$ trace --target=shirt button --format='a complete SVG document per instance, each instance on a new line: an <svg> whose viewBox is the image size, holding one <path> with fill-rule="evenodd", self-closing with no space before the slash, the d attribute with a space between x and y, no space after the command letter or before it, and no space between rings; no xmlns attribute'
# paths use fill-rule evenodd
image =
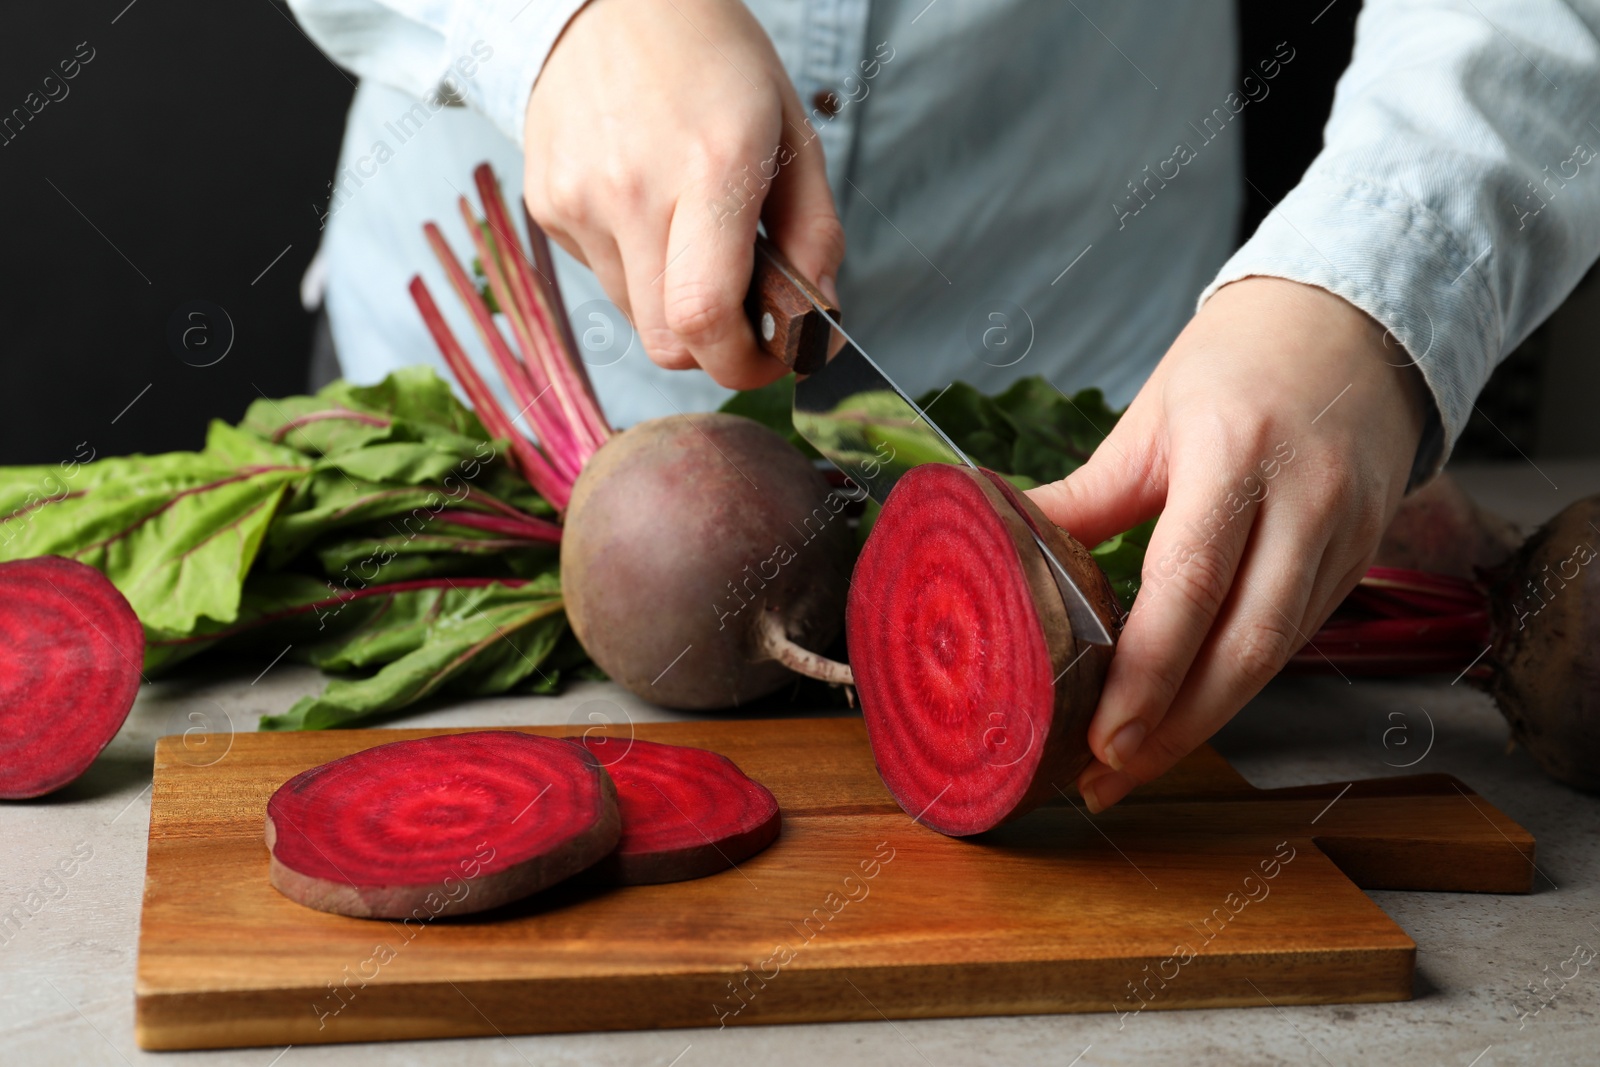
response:
<svg viewBox="0 0 1600 1067"><path fill-rule="evenodd" d="M813 107L823 115L830 118L838 114L841 109L840 99L835 93L829 90L823 89L816 92L812 99Z"/></svg>

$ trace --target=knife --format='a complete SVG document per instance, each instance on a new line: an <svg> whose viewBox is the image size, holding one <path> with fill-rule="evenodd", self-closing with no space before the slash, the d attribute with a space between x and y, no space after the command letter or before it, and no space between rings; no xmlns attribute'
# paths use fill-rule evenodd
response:
<svg viewBox="0 0 1600 1067"><path fill-rule="evenodd" d="M943 462L980 468L891 380L842 327L838 310L790 263L766 236L757 237L752 281L744 304L760 348L797 372L792 417L797 432L881 506L902 474L923 462ZM1060 591L1074 637L1093 645L1114 646L1112 635L1074 579L1023 514Z"/></svg>

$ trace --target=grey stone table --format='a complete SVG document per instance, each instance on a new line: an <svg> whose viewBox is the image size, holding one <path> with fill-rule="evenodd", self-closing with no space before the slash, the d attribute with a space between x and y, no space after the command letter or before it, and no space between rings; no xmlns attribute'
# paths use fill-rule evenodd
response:
<svg viewBox="0 0 1600 1067"><path fill-rule="evenodd" d="M124 730L83 780L51 799L0 807L0 915L38 891L46 903L22 923L0 927L0 1064L182 1064L186 1067L396 1064L606 1065L692 1067L799 1063L846 1067L942 1067L973 1063L1126 1064L1445 1064L1465 1066L1600 1063L1600 959L1565 984L1556 976L1577 945L1600 946L1600 801L1545 780L1523 751L1507 751L1505 726L1486 697L1444 680L1345 683L1337 677L1278 679L1219 735L1215 743L1250 780L1266 787L1426 771L1455 773L1533 833L1539 843L1537 889L1531 896L1378 892L1371 895L1419 943L1415 1000L1396 1004L1148 1012L1119 1021L1115 1014L963 1019L569 1035L159 1054L141 1053L133 1040L133 986L154 738L196 726L240 730L322 684L311 670L279 664L258 678L237 668L158 682L142 694ZM479 700L405 717L407 727L573 722L595 708L644 720L674 718L607 685L585 684L558 698ZM1520 464L1463 470L1463 481L1482 499L1524 524L1542 520L1570 500L1600 490L1600 464ZM1552 991L1535 998L1529 984Z"/></svg>

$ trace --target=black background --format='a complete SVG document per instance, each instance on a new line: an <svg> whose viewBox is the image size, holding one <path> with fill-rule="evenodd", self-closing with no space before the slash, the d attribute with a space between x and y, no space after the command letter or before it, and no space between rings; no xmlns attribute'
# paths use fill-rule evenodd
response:
<svg viewBox="0 0 1600 1067"><path fill-rule="evenodd" d="M213 3L185 0L99 0L91 4L12 4L0 45L0 115L7 115L86 40L95 54L70 83L67 97L44 107L0 153L0 197L5 223L0 298L0 464L64 460L85 440L101 455L198 447L210 417L236 420L260 390L270 396L304 391L312 320L300 307L297 287L319 237L316 205L323 204L353 83L308 41L282 5L266 0ZM191 300L209 300L231 318L236 336L226 358L209 367L190 366L168 347L168 325L175 311ZM226 325L194 322L220 344ZM290 251L252 285L286 245Z"/></svg>
<svg viewBox="0 0 1600 1067"><path fill-rule="evenodd" d="M1257 60L1272 57L1280 41L1295 49L1295 77L1273 80L1269 96L1245 109L1245 204L1240 241L1249 236L1274 205L1291 190L1322 146L1322 128L1331 110L1335 83L1349 62L1353 47L1355 18L1360 10L1359 0L1309 0L1305 3L1280 0L1239 0L1239 57L1242 70L1250 71Z"/></svg>

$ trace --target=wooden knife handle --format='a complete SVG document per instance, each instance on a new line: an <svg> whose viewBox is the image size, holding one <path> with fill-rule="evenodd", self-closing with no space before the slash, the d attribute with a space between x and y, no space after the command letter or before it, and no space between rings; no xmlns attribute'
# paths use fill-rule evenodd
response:
<svg viewBox="0 0 1600 1067"><path fill-rule="evenodd" d="M801 375L811 373L826 363L830 329L829 322L806 297L807 292L837 319L838 309L791 264L767 237L758 234L756 241L753 273L744 306L761 349Z"/></svg>

